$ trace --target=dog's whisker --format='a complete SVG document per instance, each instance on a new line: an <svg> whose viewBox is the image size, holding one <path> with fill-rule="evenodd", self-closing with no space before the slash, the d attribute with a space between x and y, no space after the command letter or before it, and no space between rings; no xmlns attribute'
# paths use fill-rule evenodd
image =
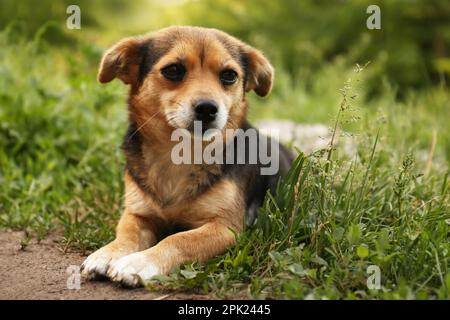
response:
<svg viewBox="0 0 450 320"><path fill-rule="evenodd" d="M135 134L147 124L157 115L160 113L160 110L156 112L149 118L140 126L131 134L127 141L128 142L133 138Z"/></svg>

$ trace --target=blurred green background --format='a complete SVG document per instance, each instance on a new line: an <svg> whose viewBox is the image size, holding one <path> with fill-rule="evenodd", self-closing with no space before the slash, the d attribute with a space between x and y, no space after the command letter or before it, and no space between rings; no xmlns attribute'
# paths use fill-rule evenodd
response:
<svg viewBox="0 0 450 320"><path fill-rule="evenodd" d="M343 0L331 1L296 0L266 1L207 0L191 1L172 0L164 1L139 0L133 1L109 0L53 1L1 0L0 27L5 27L13 21L21 21L22 32L32 38L41 26L51 21L55 23L52 30L48 30L45 37L52 46L73 45L75 40L86 41L101 47L112 43L121 37L144 33L174 24L186 24L220 28L264 50L274 62L277 69L287 73L294 83L300 82L311 85L311 78L328 64L340 64L351 66L358 62L363 64L369 61L373 64L368 79L371 93L381 93L380 81L386 81L395 86L400 97L405 96L407 91L438 84L448 79L450 68L449 48L450 42L450 3L445 0L402 0L380 1L382 30L367 30L366 25L366 8L376 2L368 0L348 1ZM66 7L71 4L79 4L82 14L82 30L71 30L65 29Z"/></svg>

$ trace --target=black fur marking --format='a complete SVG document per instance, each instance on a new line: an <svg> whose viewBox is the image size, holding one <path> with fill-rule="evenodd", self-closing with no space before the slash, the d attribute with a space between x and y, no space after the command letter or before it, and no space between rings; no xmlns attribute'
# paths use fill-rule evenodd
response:
<svg viewBox="0 0 450 320"><path fill-rule="evenodd" d="M149 40L149 42L141 46L140 48L141 62L139 68L139 82L143 83L142 82L146 75L149 71L151 67L150 65L149 67L149 52L151 49L151 43Z"/></svg>
<svg viewBox="0 0 450 320"><path fill-rule="evenodd" d="M205 58L205 46L203 43L200 50L200 56L199 54L200 61L200 65L202 65L203 66Z"/></svg>
<svg viewBox="0 0 450 320"><path fill-rule="evenodd" d="M139 68L139 80L141 84L146 76L151 70L154 64L156 64L161 57L169 50L169 43L165 46L161 46L161 44L157 46L154 40L148 39L141 45L140 50L141 60Z"/></svg>
<svg viewBox="0 0 450 320"><path fill-rule="evenodd" d="M244 82L243 80L244 90L248 81L249 73L249 59L246 53L242 50L240 51L239 60L240 64L244 72Z"/></svg>
<svg viewBox="0 0 450 320"><path fill-rule="evenodd" d="M140 135L137 127L137 123L131 122L128 127L127 131L123 139L122 145L121 147L123 151L124 151L126 155L130 154L134 155L138 155L142 156L142 150L141 145L142 143Z"/></svg>
<svg viewBox="0 0 450 320"><path fill-rule="evenodd" d="M128 173L141 190L146 193L151 195L154 200L158 202L159 199L157 195L147 184L144 177L139 174L145 169L144 160L142 148L142 139L136 124L135 122L130 123L124 138L122 145L122 150L124 151L126 159L126 169Z"/></svg>
<svg viewBox="0 0 450 320"><path fill-rule="evenodd" d="M126 168L128 172L137 185L143 190L141 191L148 192L145 182L139 175L141 161L143 160L142 147L142 142L140 134L137 127L136 123L132 122L129 126L123 140L122 146L122 150L124 151L126 159Z"/></svg>
<svg viewBox="0 0 450 320"><path fill-rule="evenodd" d="M276 192L276 186L280 177L284 176L287 172L294 158L289 151L275 141L273 143L279 145L279 169L277 173L273 175L261 175L261 168L269 166L261 163L259 155L255 164L250 164L248 159L250 152L250 145L247 143L244 144L245 150L239 150L245 152L245 164L237 164L237 154L239 146L236 142L237 138L235 136L234 143L234 155L235 159L233 164L227 164L224 159L223 171L225 176L231 177L242 189L245 194L246 210L245 222L250 225L255 221L257 213L257 209L261 207L268 190L273 194ZM249 123L245 122L242 128L244 132L249 129L254 129ZM271 139L267 137L267 142L270 147ZM261 136L259 131L257 137L258 143Z"/></svg>

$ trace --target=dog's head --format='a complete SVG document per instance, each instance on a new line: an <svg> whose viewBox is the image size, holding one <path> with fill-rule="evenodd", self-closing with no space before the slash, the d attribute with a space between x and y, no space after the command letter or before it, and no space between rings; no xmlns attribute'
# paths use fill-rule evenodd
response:
<svg viewBox="0 0 450 320"><path fill-rule="evenodd" d="M270 63L260 51L219 30L196 27L170 27L154 33L140 37L126 38L115 45L106 52L101 62L98 78L100 82L106 83L116 78L131 86L130 95L130 113L139 126L144 126L148 121L150 127L154 127L151 122L158 121L158 128L162 126L169 130L176 128L192 129L195 120L202 122L203 129L213 128L219 129L239 127L247 112L247 105L244 93L253 89L259 96L266 96L272 88L273 69Z"/></svg>

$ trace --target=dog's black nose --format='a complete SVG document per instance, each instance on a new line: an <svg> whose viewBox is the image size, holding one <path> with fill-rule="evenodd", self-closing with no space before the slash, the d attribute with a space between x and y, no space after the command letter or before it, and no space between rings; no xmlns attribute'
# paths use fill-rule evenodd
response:
<svg viewBox="0 0 450 320"><path fill-rule="evenodd" d="M204 101L199 101L195 106L194 108L196 120L198 120L206 123L211 122L215 120L217 114L218 108L217 104L213 101L207 100L202 100Z"/></svg>

